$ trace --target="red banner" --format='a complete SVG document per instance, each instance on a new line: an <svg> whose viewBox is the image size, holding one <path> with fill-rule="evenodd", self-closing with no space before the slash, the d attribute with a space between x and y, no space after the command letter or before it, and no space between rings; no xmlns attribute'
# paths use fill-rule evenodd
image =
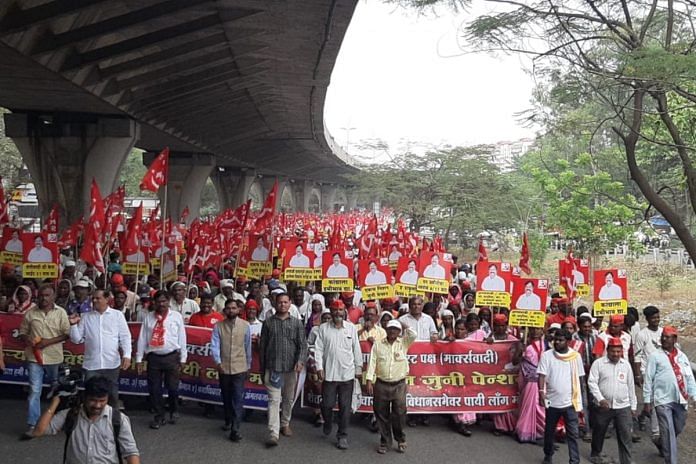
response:
<svg viewBox="0 0 696 464"><path fill-rule="evenodd" d="M491 344L461 340L453 342L416 342L409 348L408 357L410 371L406 381L408 386L407 403L409 413L496 413L516 410L518 401L517 372L512 370L511 359L512 342L498 342ZM321 384L316 381L316 368L311 357L307 370L307 379L304 387L303 406L318 407L321 397ZM372 397L366 394L363 380L362 403L358 412L372 413ZM367 371L371 348L370 342L361 342L364 366L363 373Z"/></svg>

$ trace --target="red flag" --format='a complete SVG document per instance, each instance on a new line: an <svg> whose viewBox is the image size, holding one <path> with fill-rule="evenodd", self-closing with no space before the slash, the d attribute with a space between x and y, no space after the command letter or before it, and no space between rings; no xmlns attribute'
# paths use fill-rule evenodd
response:
<svg viewBox="0 0 696 464"><path fill-rule="evenodd" d="M488 259L487 251L483 242L483 238L479 238L478 257L478 261L487 261Z"/></svg>
<svg viewBox="0 0 696 464"><path fill-rule="evenodd" d="M530 260L530 253L527 235L526 231L523 235L523 241L520 258L518 266L521 270L527 274L531 274L531 270L529 262Z"/></svg>
<svg viewBox="0 0 696 464"><path fill-rule="evenodd" d="M90 221L86 230L83 246L80 253L80 257L84 262L92 265L101 272L105 272L100 243L99 233L94 222Z"/></svg>
<svg viewBox="0 0 696 464"><path fill-rule="evenodd" d="M59 215L58 210L59 206L56 204L54 204L48 216L43 228L43 231L49 234L57 234L59 227Z"/></svg>
<svg viewBox="0 0 696 464"><path fill-rule="evenodd" d="M142 202L137 208L132 219L130 221L128 225L128 231L125 244L123 244L123 256L133 255L139 251L139 244L142 232Z"/></svg>
<svg viewBox="0 0 696 464"><path fill-rule="evenodd" d="M253 233L260 234L271 228L275 214L278 185L277 180L274 184L265 201L253 228Z"/></svg>
<svg viewBox="0 0 696 464"><path fill-rule="evenodd" d="M188 206L186 206L182 212L181 215L179 223L185 223L186 221L186 220L190 214L190 211Z"/></svg>
<svg viewBox="0 0 696 464"><path fill-rule="evenodd" d="M361 259L377 257L377 247L375 246L377 231L377 218L374 214L366 229L358 241L359 247L359 251Z"/></svg>
<svg viewBox="0 0 696 464"><path fill-rule="evenodd" d="M444 244L441 236L439 234L434 237L432 244L432 251L437 252L445 252Z"/></svg>
<svg viewBox="0 0 696 464"><path fill-rule="evenodd" d="M2 184L2 179L0 176L0 226L4 225L9 223L9 214L8 210L7 203L5 196L4 188Z"/></svg>
<svg viewBox="0 0 696 464"><path fill-rule="evenodd" d="M91 199L89 223L90 225L94 225L98 234L100 235L105 224L105 212L103 200L101 196L100 190L96 182L93 177L91 187Z"/></svg>
<svg viewBox="0 0 696 464"><path fill-rule="evenodd" d="M140 189L151 191L156 193L159 189L159 188L167 183L168 173L169 147L163 149L161 153L157 156L150 166L143 178L140 184Z"/></svg>
<svg viewBox="0 0 696 464"><path fill-rule="evenodd" d="M575 298L576 288L573 271L575 268L575 260L573 255L572 246L568 248L566 259L559 261L559 276L560 284L566 289L566 296L570 299Z"/></svg>
<svg viewBox="0 0 696 464"><path fill-rule="evenodd" d="M77 242L78 237L82 230L84 226L82 218L80 218L67 229L64 232L58 241L58 245L59 249L75 246Z"/></svg>

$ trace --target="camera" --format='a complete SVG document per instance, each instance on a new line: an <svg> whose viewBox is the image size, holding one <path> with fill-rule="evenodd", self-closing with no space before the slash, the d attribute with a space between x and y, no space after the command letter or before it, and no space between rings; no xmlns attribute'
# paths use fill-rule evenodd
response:
<svg viewBox="0 0 696 464"><path fill-rule="evenodd" d="M81 369L72 369L68 364L60 364L58 371L58 377L47 396L49 399L55 396L66 397L71 397L78 394L78 385L83 381L83 373Z"/></svg>

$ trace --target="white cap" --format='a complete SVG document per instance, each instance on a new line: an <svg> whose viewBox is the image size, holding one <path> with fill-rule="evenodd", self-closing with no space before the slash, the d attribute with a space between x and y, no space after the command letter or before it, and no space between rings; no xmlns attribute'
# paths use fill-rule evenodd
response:
<svg viewBox="0 0 696 464"><path fill-rule="evenodd" d="M461 270L458 274L458 280L463 281L464 279L465 281L467 277L466 272L462 271Z"/></svg>
<svg viewBox="0 0 696 464"><path fill-rule="evenodd" d="M557 323L552 323L549 327L549 329L562 329L562 328L561 324Z"/></svg>
<svg viewBox="0 0 696 464"><path fill-rule="evenodd" d="M87 288L87 289L91 288L91 282L87 279L82 278L78 280L74 286L75 287Z"/></svg>
<svg viewBox="0 0 696 464"><path fill-rule="evenodd" d="M76 262L73 260L67 260L64 265L64 267L74 267L76 266Z"/></svg>
<svg viewBox="0 0 696 464"><path fill-rule="evenodd" d="M400 332L402 330L402 326L400 322L397 320L390 320L387 324L387 329L393 328L397 328Z"/></svg>
<svg viewBox="0 0 696 464"><path fill-rule="evenodd" d="M287 292L281 288L277 288L273 290L270 293L273 295L281 294L285 294Z"/></svg>
<svg viewBox="0 0 696 464"><path fill-rule="evenodd" d="M578 321L582 318L583 319L589 319L591 323L592 324L594 324L596 322L596 318L592 317L593 316L589 313L582 313L577 317Z"/></svg>
<svg viewBox="0 0 696 464"><path fill-rule="evenodd" d="M223 288L228 288L226 287L234 288L234 283L232 280L228 279L225 279L220 282L220 287Z"/></svg>

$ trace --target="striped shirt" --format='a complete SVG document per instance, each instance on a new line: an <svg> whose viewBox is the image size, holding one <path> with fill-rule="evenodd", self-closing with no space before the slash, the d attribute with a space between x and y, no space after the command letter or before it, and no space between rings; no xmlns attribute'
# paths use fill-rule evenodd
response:
<svg viewBox="0 0 696 464"><path fill-rule="evenodd" d="M288 317L282 320L274 314L265 320L261 330L260 343L260 358L263 371L267 370L279 372L292 372L297 362L306 363L308 351L304 325L301 320L294 317Z"/></svg>

